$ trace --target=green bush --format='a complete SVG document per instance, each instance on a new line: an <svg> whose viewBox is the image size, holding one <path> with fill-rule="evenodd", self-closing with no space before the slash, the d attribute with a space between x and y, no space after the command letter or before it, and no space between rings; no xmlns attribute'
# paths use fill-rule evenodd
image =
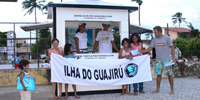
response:
<svg viewBox="0 0 200 100"><path fill-rule="evenodd" d="M200 57L200 38L196 37L194 39L186 38L178 38L173 41L176 42L177 46L181 51L183 56L186 57L196 56Z"/></svg>

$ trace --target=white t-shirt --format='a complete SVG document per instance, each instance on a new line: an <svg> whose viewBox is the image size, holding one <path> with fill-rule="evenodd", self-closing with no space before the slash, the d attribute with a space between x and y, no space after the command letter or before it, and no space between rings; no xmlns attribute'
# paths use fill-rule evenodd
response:
<svg viewBox="0 0 200 100"><path fill-rule="evenodd" d="M101 31L99 32L98 33L96 39L96 41L99 41L99 53L112 53L112 46L111 41L114 41L114 38L112 32L106 31Z"/></svg>
<svg viewBox="0 0 200 100"><path fill-rule="evenodd" d="M83 32L85 33L82 33L78 32L77 34L76 32L75 38L76 36L79 40L79 49L84 49L88 48L87 45L87 33Z"/></svg>

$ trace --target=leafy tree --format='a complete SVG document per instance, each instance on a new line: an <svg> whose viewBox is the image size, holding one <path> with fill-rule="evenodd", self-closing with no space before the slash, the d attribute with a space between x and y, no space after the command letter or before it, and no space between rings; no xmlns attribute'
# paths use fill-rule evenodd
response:
<svg viewBox="0 0 200 100"><path fill-rule="evenodd" d="M178 32L179 38L189 38L188 35L185 34L180 32L179 34Z"/></svg>
<svg viewBox="0 0 200 100"><path fill-rule="evenodd" d="M138 11L139 9L138 14L139 14L138 17L139 23L139 27L141 25L140 18L140 8L143 2L143 0L132 0L130 1L138 3L139 7Z"/></svg>
<svg viewBox="0 0 200 100"><path fill-rule="evenodd" d="M115 41L116 46L118 49L119 51L120 49L120 35L118 34L113 34L114 38L114 43ZM112 51L114 52L118 52L113 48Z"/></svg>
<svg viewBox="0 0 200 100"><path fill-rule="evenodd" d="M199 37L199 30L194 28L192 24L189 22L189 25L187 25L191 30L189 35L190 35L191 38L198 37Z"/></svg>
<svg viewBox="0 0 200 100"><path fill-rule="evenodd" d="M178 21L179 25L179 29L180 27L180 23L184 22L187 23L185 20L187 18L182 18L182 12L177 12L176 14L172 15L173 24L176 24Z"/></svg>
<svg viewBox="0 0 200 100"><path fill-rule="evenodd" d="M32 13L35 9L35 22L37 22L36 12L36 8L40 10L41 10L41 9L44 5L42 4L46 1L44 0L39 1L37 0L24 0L22 3L22 8L23 10L27 10L28 8L28 11L23 15L25 16L28 12L30 16L31 13L32 15Z"/></svg>
<svg viewBox="0 0 200 100"><path fill-rule="evenodd" d="M38 52L40 53L45 52L43 51L51 47L51 39L39 39L38 44ZM39 32L39 38L51 38L51 33L49 29L41 29ZM36 44L32 44L32 53L36 53L37 51L37 44L35 43Z"/></svg>
<svg viewBox="0 0 200 100"><path fill-rule="evenodd" d="M41 8L41 9L43 13L43 14L47 14L48 9L48 5L51 3L54 3L52 2L48 2L48 3Z"/></svg>
<svg viewBox="0 0 200 100"><path fill-rule="evenodd" d="M3 39L7 39L7 32L0 32L0 38L3 38L1 39L0 40L0 46L7 46L7 40L3 40Z"/></svg>

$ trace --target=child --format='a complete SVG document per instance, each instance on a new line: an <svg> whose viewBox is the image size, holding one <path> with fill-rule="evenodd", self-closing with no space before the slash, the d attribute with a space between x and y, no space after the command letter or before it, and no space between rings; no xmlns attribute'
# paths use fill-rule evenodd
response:
<svg viewBox="0 0 200 100"><path fill-rule="evenodd" d="M24 89L25 90L20 90L21 100L31 100L31 91L27 91L27 86L26 88L23 82L24 75L25 76L29 76L28 72L27 71L29 68L29 61L25 60L21 60L18 65L21 70L20 75L20 81Z"/></svg>
<svg viewBox="0 0 200 100"><path fill-rule="evenodd" d="M75 53L73 53L73 46L70 44L65 44L64 51L64 57L69 58L75 58ZM75 98L81 98L77 95L76 90L76 85L73 85L72 83L73 91L74 89L74 94ZM69 98L68 97L68 84L65 84L65 95L66 93L65 99Z"/></svg>
<svg viewBox="0 0 200 100"><path fill-rule="evenodd" d="M120 59L124 58L129 59L132 57L131 54L131 49L129 48L130 46L130 42L128 38L124 38L122 41L123 48L120 49L119 56L118 58ZM129 93L128 90L128 84L124 85L122 85L122 94L120 95L126 94L130 94L131 95L130 91ZM124 93L124 88L126 85L126 90Z"/></svg>
<svg viewBox="0 0 200 100"><path fill-rule="evenodd" d="M135 34L132 34L131 39L131 46L132 50L139 49L137 50L142 50L143 46L142 45L141 40L138 34L137 33L133 33ZM137 96L138 88L138 83L134 83L136 84L133 84L134 90L134 95ZM144 94L146 92L144 91L143 90L143 82L139 83L139 92ZM132 57L141 56L141 52L140 54L135 55Z"/></svg>

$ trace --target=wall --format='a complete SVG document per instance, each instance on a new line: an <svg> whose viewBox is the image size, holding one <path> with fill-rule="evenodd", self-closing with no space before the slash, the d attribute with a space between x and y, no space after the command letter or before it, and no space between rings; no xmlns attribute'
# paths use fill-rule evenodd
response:
<svg viewBox="0 0 200 100"><path fill-rule="evenodd" d="M10 69L1 69L0 72L0 86L16 86L17 82L17 75L19 75L20 71L19 69L14 69L16 70ZM46 84L50 84L50 69L45 69L39 68L41 69L29 69L28 72L31 77L35 77L35 84L38 85Z"/></svg>

